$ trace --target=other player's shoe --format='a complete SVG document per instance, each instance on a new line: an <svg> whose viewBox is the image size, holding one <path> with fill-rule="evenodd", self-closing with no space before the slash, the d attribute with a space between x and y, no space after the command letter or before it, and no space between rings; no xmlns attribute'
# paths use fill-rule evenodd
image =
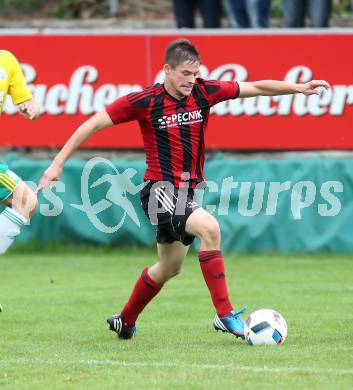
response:
<svg viewBox="0 0 353 390"><path fill-rule="evenodd" d="M119 338L124 339L132 339L136 334L136 326L130 326L126 323L121 315L115 314L114 315L108 318L107 320L108 326L109 324L109 329L117 333Z"/></svg>
<svg viewBox="0 0 353 390"><path fill-rule="evenodd" d="M220 330L224 332L228 332L233 334L238 337L245 339L244 332L244 321L239 315L245 313L245 308L237 312L231 311L226 317L220 317L216 314L213 322L215 330Z"/></svg>

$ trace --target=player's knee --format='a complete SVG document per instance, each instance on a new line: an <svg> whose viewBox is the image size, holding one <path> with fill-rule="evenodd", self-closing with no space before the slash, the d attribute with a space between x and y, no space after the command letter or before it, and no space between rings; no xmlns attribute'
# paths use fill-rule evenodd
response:
<svg viewBox="0 0 353 390"><path fill-rule="evenodd" d="M201 240L202 240L210 244L218 244L220 241L221 234L220 232L220 228L218 222L214 219L209 219L205 224L201 232Z"/></svg>
<svg viewBox="0 0 353 390"><path fill-rule="evenodd" d="M12 195L9 205L11 207L20 214L26 219L31 218L35 211L38 206L38 201L37 196L34 191L33 191L25 184L21 182L19 186L15 190Z"/></svg>

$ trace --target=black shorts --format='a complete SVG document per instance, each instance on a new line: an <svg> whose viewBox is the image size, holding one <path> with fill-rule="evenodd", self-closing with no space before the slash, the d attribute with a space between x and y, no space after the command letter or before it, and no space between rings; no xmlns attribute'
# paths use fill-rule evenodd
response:
<svg viewBox="0 0 353 390"><path fill-rule="evenodd" d="M185 231L186 221L193 211L201 207L194 201L194 190L189 188L175 188L172 183L163 181L149 181L141 192L141 204L145 213L150 220L152 224L157 226L156 238L158 243L171 243L178 240L187 246L191 244L195 237L187 234Z"/></svg>

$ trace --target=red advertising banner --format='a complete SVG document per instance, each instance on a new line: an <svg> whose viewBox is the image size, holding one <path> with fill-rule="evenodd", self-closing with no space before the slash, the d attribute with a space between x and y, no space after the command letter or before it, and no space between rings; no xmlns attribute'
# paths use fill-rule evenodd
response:
<svg viewBox="0 0 353 390"><path fill-rule="evenodd" d="M269 79L285 80L292 82L305 82L313 79L326 79L332 88L321 95L305 96L300 94L275 97L262 97L232 100L218 104L213 109L206 135L206 145L212 149L263 150L292 149L353 149L353 58L353 34L268 34L214 35L196 34L186 36L198 46L202 59L201 76L211 79L250 81ZM5 35L0 35L0 47L11 51L19 58L29 85L43 112L42 116L36 121L28 122L22 119L11 102L7 100L5 112L0 121L1 135L0 146L47 147L62 146L79 124L119 97L162 80L162 69L166 44L180 36L168 35ZM85 143L85 147L96 148L142 148L142 140L137 121L101 131Z"/></svg>

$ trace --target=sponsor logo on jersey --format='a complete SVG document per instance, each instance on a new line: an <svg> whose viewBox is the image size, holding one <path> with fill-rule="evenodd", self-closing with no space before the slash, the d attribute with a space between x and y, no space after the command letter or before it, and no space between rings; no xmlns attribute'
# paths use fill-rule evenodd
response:
<svg viewBox="0 0 353 390"><path fill-rule="evenodd" d="M201 109L200 109L189 112L182 112L174 114L168 116L164 115L163 117L158 119L159 124L159 128L162 129L178 126L188 125L196 123L203 121L203 117L202 114Z"/></svg>

